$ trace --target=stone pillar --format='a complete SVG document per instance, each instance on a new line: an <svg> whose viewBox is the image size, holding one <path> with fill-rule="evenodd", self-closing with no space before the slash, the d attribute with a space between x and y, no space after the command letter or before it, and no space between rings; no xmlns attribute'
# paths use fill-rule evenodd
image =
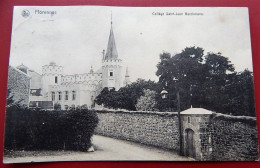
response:
<svg viewBox="0 0 260 168"><path fill-rule="evenodd" d="M202 161L211 160L212 147L211 136L210 125L211 119L213 112L200 108L191 108L181 112L181 120L183 144L182 149L185 156L191 157Z"/></svg>

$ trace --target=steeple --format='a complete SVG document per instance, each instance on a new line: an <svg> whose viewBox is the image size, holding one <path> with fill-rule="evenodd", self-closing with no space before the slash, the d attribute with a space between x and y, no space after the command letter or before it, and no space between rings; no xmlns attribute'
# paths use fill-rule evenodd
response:
<svg viewBox="0 0 260 168"><path fill-rule="evenodd" d="M130 79L130 77L128 71L128 67L126 67L126 71L125 78L123 84L125 86L131 84Z"/></svg>
<svg viewBox="0 0 260 168"><path fill-rule="evenodd" d="M109 38L106 52L104 59L107 60L113 59L117 59L118 57L118 53L117 53L115 41L114 36L112 24L112 13L111 16L111 26Z"/></svg>
<svg viewBox="0 0 260 168"><path fill-rule="evenodd" d="M126 72L125 77L130 77L128 71L128 67L126 67Z"/></svg>

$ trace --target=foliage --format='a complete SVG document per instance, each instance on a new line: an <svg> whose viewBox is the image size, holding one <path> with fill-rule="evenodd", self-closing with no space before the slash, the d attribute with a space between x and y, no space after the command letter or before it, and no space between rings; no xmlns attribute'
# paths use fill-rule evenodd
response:
<svg viewBox="0 0 260 168"><path fill-rule="evenodd" d="M246 70L239 73L235 72L235 68L228 58L221 55L221 53L208 53L204 56L204 50L199 47L190 47L184 49L182 52L171 56L171 54L163 52L160 56L160 61L157 65L157 70L156 75L159 76L159 85L164 86L168 92L169 101L167 106L162 106L162 102L158 102L160 110L163 110L162 107L167 107L174 106L176 111L177 102L176 97L177 88L180 93L181 111L191 107L200 107L226 114L255 116L254 98L253 79L252 72Z"/></svg>
<svg viewBox="0 0 260 168"><path fill-rule="evenodd" d="M10 89L7 89L7 97L6 101L7 99L6 104L6 108L12 107L15 106L19 108L26 108L21 105L21 102L24 100L22 99L18 101L14 101L14 98L12 94Z"/></svg>
<svg viewBox="0 0 260 168"><path fill-rule="evenodd" d="M153 104L156 104L156 108L162 111L177 111L177 91L180 95L180 107L182 111L191 107L198 107L226 114L255 116L254 94L253 81L253 73L247 70L237 73L231 61L220 53L214 53L210 52L205 55L203 48L197 47L186 47L182 52L172 55L166 52L160 54L160 61L157 65L157 70L156 75L159 76L159 82L147 81L139 79L131 84L116 91L113 89L104 88L101 93L97 96L95 102L106 107L116 109L139 110L154 109ZM157 93L149 100L144 91L148 89ZM162 99L160 96L160 92L165 89L168 93L168 99ZM147 103L151 100L151 104Z"/></svg>
<svg viewBox="0 0 260 168"><path fill-rule="evenodd" d="M5 139L5 149L10 150L79 150L86 151L91 145L91 138L97 125L98 121L97 115L95 112L91 112L86 109L82 110L78 109L77 110L63 111L45 111L38 109L23 109L16 106L9 106L6 111Z"/></svg>
<svg viewBox="0 0 260 168"><path fill-rule="evenodd" d="M61 105L59 103L55 103L54 105L54 109L57 110L61 110Z"/></svg>
<svg viewBox="0 0 260 168"><path fill-rule="evenodd" d="M148 89L144 89L144 95L142 96L137 100L136 109L142 111L154 111L156 110L157 104L156 98L157 94L156 91L155 91Z"/></svg>
<svg viewBox="0 0 260 168"><path fill-rule="evenodd" d="M112 89L104 88L98 96L96 97L95 102L100 105L104 104L103 105L108 108L119 109L136 110L136 107L137 101L144 93L143 89L158 90L158 84L153 81L146 81L142 79L139 79L135 82L131 83L131 84L121 88L117 91L114 90L116 89Z"/></svg>

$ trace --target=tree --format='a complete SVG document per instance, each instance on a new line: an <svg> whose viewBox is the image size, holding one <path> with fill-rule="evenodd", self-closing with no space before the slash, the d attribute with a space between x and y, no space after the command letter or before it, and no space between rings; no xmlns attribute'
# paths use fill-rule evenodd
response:
<svg viewBox="0 0 260 168"><path fill-rule="evenodd" d="M137 100L136 108L139 112L139 110L144 111L154 111L158 108L157 107L156 97L158 93L155 91L148 89L144 89L144 95L142 96Z"/></svg>
<svg viewBox="0 0 260 168"><path fill-rule="evenodd" d="M14 100L14 98L13 94L12 94L10 89L7 89L7 95L6 108L12 107L21 108L26 108L26 107L21 105L21 102L25 99L21 99L17 101Z"/></svg>
<svg viewBox="0 0 260 168"><path fill-rule="evenodd" d="M224 113L228 113L226 107L230 105L227 104L230 96L235 96L230 93L227 92L226 88L229 84L228 82L234 81L234 76L235 78L236 74L233 64L225 57L221 55L221 53L208 53L205 57L205 70L207 71L205 80L202 85L204 89L204 98L202 107L212 110L218 111Z"/></svg>
<svg viewBox="0 0 260 168"><path fill-rule="evenodd" d="M159 76L159 85L163 86L169 93L168 107L174 106L175 110L177 106L176 95L177 90L179 89L181 106L181 110L185 110L191 106L196 107L200 107L226 114L255 116L253 80L252 72L246 70L240 73L235 72L234 66L228 58L223 56L221 53L213 53L211 52L206 55L203 54L204 50L199 47L190 47L184 49L182 52L171 56L171 54L163 52L160 56L160 61L157 65L158 70L155 75ZM161 109L163 101L158 101L158 107Z"/></svg>
<svg viewBox="0 0 260 168"><path fill-rule="evenodd" d="M225 88L226 93L228 93L228 100L226 104L225 104L226 109L225 110L230 112L231 114L236 115L242 115L255 116L255 107L254 92L253 77L253 73L251 72L247 69L243 70L245 71L236 74L232 76L232 79L228 80L228 83Z"/></svg>
<svg viewBox="0 0 260 168"><path fill-rule="evenodd" d="M108 108L121 109L134 110L135 112L136 108L137 100L144 94L143 90L146 89L154 90L158 90L158 84L153 81L146 81L142 79L139 79L135 82L131 83L131 84L121 88L117 91L114 90L116 89L112 89L104 88L98 96L96 97L95 102L100 105L102 104L106 107Z"/></svg>
<svg viewBox="0 0 260 168"><path fill-rule="evenodd" d="M199 47L189 47L191 48L186 48L180 53L172 56L168 53L164 53L160 55L160 61L157 65L158 71L157 69L156 75L159 76L159 83L167 89L169 94L170 103L174 103L175 108L177 106L176 96L177 88L180 92L181 104L181 110L189 108L191 104L191 90L195 93L200 89L201 83L206 76L202 74L205 73L204 68L202 63L203 61L203 54L204 50Z"/></svg>

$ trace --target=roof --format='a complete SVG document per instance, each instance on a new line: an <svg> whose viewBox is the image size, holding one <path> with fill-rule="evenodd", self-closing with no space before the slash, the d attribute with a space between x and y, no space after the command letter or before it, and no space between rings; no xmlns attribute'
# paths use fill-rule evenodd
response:
<svg viewBox="0 0 260 168"><path fill-rule="evenodd" d="M18 69L29 69L29 68L22 64L16 67Z"/></svg>
<svg viewBox="0 0 260 168"><path fill-rule="evenodd" d="M117 53L115 41L114 36L112 25L112 21L111 23L111 27L108 43L106 53L104 58L105 60L112 59L117 59L118 57L118 53Z"/></svg>
<svg viewBox="0 0 260 168"><path fill-rule="evenodd" d="M168 92L167 91L163 89L160 94L167 94Z"/></svg>
<svg viewBox="0 0 260 168"><path fill-rule="evenodd" d="M24 75L29 78L31 78L31 76L30 76L24 72L17 68L10 65L9 64L9 69L12 69Z"/></svg>
<svg viewBox="0 0 260 168"><path fill-rule="evenodd" d="M185 110L180 113L181 114L211 114L214 112L201 108L191 108L186 110Z"/></svg>

